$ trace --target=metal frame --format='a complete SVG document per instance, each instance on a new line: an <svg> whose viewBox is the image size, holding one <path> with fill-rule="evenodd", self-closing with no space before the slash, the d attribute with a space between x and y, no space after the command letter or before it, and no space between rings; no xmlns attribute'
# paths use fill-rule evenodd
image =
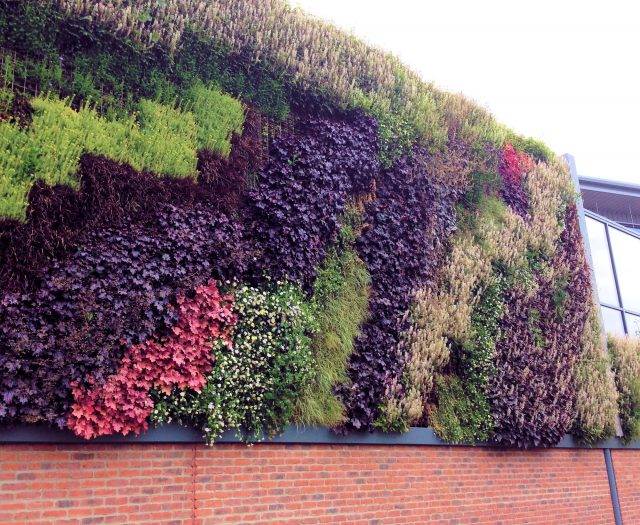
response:
<svg viewBox="0 0 640 525"><path fill-rule="evenodd" d="M421 446L463 447L503 449L513 450L513 447L508 447L495 443L452 443L441 440L431 428L413 427L406 433L364 432L351 432L339 434L325 427L304 427L288 426L278 435L259 442L269 444L307 444L352 445ZM205 442L201 433L194 429L180 426L176 424L167 424L156 428L152 428L138 436L134 435L118 435L104 436L90 440L86 440L75 435L69 429L58 429L40 425L21 425L11 429L0 430L0 444L67 444L90 445L119 444L201 444ZM621 449L640 450L640 441L625 444L615 437L592 446L577 441L573 436L567 435L553 448L568 449ZM220 444L236 444L245 442L240 435L232 431L227 431L216 442Z"/></svg>
<svg viewBox="0 0 640 525"><path fill-rule="evenodd" d="M612 246L610 232L610 228L616 229L622 233L640 240L640 234L602 216L589 210L585 210L585 216L604 225L609 258L613 273L614 283L619 304L615 305L600 301L601 307L605 307L620 312L622 319L623 327L625 334L629 334L629 327L627 321L627 314L640 317L640 312L625 307L624 302L622 298L621 287L616 266L616 261Z"/></svg>
<svg viewBox="0 0 640 525"><path fill-rule="evenodd" d="M611 450L609 449L604 449L604 456L608 479L615 523L617 525L622 525L623 523L622 515L617 487L617 483Z"/></svg>

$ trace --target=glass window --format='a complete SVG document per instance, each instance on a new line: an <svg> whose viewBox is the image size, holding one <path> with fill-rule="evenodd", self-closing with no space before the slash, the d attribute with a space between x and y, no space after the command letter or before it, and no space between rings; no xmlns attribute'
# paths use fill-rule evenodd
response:
<svg viewBox="0 0 640 525"><path fill-rule="evenodd" d="M609 334L618 335L625 335L624 327L622 319L622 313L618 311L611 308L603 307L601 309L602 313L605 331Z"/></svg>
<svg viewBox="0 0 640 525"><path fill-rule="evenodd" d="M613 305L620 306L616 289L608 245L606 237L605 224L586 216L587 231L590 250L594 268L595 278L600 302Z"/></svg>
<svg viewBox="0 0 640 525"><path fill-rule="evenodd" d="M628 332L630 336L640 337L640 316L630 314L626 314L626 320Z"/></svg>
<svg viewBox="0 0 640 525"><path fill-rule="evenodd" d="M634 237L615 228L610 227L609 232L620 292L624 309L640 312L640 279L638 273L640 266L640 239Z"/></svg>

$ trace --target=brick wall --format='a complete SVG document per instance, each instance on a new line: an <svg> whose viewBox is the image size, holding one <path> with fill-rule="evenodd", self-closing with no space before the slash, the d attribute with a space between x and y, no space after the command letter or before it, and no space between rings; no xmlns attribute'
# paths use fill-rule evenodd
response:
<svg viewBox="0 0 640 525"><path fill-rule="evenodd" d="M306 445L221 445L215 446L119 444L115 445L22 445L0 446L0 523L61 523L78 524L103 523L204 524L243 523L293 524L316 523L366 524L455 523L541 523L613 523L613 514L602 450L556 450L528 452L455 447ZM623 507L626 523L640 522L640 452L619 451L614 458Z"/></svg>
<svg viewBox="0 0 640 525"><path fill-rule="evenodd" d="M618 489L621 510L625 523L634 524L640 523L640 450L613 450L612 454Z"/></svg>

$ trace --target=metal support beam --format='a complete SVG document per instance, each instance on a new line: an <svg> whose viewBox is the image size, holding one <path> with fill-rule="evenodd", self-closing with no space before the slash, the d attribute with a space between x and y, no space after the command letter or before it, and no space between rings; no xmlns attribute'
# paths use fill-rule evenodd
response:
<svg viewBox="0 0 640 525"><path fill-rule="evenodd" d="M611 451L611 449L605 448L604 451L604 456L608 479L613 510L615 522L616 525L623 525L623 522L618 493L617 484Z"/></svg>

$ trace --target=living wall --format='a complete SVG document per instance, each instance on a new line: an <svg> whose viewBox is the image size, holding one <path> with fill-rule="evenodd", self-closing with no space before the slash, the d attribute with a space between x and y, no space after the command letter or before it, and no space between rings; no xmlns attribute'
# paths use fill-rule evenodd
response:
<svg viewBox="0 0 640 525"><path fill-rule="evenodd" d="M0 415L0 424L41 423L67 428L82 437L134 432L169 421L199 427L210 443L229 428L253 440L277 433L288 423L331 426L338 432L361 430L403 431L412 426L430 426L450 442L492 441L518 447L554 445L568 431L591 443L615 433L618 395L598 325L578 222L574 191L565 164L539 142L516 135L466 99L439 91L391 57L291 8L279 0L147 1L0 0Z"/></svg>

